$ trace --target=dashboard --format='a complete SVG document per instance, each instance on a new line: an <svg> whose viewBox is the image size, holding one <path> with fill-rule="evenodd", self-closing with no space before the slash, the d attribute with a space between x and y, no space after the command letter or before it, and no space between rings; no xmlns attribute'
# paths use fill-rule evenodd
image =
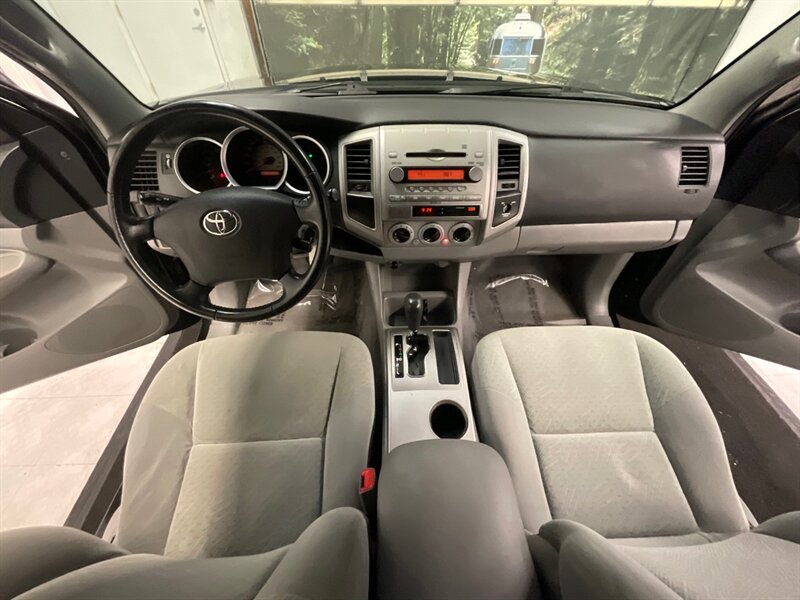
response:
<svg viewBox="0 0 800 600"><path fill-rule="evenodd" d="M473 260L497 255L632 252L676 244L712 200L722 172L725 151L724 138L704 124L674 112L641 106L563 99L425 95L325 96L290 95L257 90L211 95L207 99L235 103L257 111L276 122L294 138L323 177L334 217L333 253L370 261ZM149 147L150 160L142 163L163 193L184 196L221 186L258 186L298 197L307 194L303 180L278 147L252 130L211 122L178 123Z"/></svg>

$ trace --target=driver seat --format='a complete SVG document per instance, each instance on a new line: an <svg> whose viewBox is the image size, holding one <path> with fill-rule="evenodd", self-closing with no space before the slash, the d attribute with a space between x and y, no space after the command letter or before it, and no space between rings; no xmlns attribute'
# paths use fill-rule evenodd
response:
<svg viewBox="0 0 800 600"><path fill-rule="evenodd" d="M360 473L366 467L374 416L374 387L371 357L364 343L350 335L318 332L281 332L216 338L189 346L173 357L155 377L135 418L126 452L118 535L113 546L86 534L65 528L27 528L4 533L0 538L5 573L0 579L0 600L26 591L25 598L78 597L215 597L215 590L225 590L224 597L249 598L287 594L302 597L366 597L368 586L368 545L365 518L358 509Z"/></svg>

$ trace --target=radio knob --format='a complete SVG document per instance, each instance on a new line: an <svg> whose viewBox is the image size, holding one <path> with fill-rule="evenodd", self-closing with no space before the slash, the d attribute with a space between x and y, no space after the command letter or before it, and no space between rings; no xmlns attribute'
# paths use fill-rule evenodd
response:
<svg viewBox="0 0 800 600"><path fill-rule="evenodd" d="M395 183L399 183L403 181L405 174L404 169L400 167L392 167L389 172L389 177L391 181Z"/></svg>
<svg viewBox="0 0 800 600"><path fill-rule="evenodd" d="M483 173L482 168L475 166L469 169L468 175L468 179L472 182L478 182L482 179Z"/></svg>

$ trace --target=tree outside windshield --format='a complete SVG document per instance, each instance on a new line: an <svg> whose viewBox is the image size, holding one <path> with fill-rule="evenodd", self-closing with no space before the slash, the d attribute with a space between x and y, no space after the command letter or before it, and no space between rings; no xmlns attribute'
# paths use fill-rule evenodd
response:
<svg viewBox="0 0 800 600"><path fill-rule="evenodd" d="M388 5L282 4L259 0L254 4L272 77L277 81L338 71L412 68L503 73L502 63L491 58L493 36L498 28L524 14L543 27L546 39L540 64L529 70L508 67L509 74L529 75L532 79L574 84L578 87L653 95L674 102L706 82L731 41L748 8L748 2L697 2L695 6L588 6L472 5ZM502 55L530 55L533 38L505 38L500 45Z"/></svg>

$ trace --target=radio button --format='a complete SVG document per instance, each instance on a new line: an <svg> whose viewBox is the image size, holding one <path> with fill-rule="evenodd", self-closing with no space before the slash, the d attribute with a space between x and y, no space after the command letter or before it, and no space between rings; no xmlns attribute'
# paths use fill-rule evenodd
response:
<svg viewBox="0 0 800 600"><path fill-rule="evenodd" d="M397 183L402 182L405 177L405 172L403 168L399 167L392 167L389 172L389 177L392 182Z"/></svg>
<svg viewBox="0 0 800 600"><path fill-rule="evenodd" d="M482 179L483 175L483 170L479 167L475 166L470 168L468 173L468 177L470 181L474 182L478 182Z"/></svg>
<svg viewBox="0 0 800 600"><path fill-rule="evenodd" d="M457 191L462 192L466 191L467 187L463 185L459 185L461 186L457 186Z"/></svg>

